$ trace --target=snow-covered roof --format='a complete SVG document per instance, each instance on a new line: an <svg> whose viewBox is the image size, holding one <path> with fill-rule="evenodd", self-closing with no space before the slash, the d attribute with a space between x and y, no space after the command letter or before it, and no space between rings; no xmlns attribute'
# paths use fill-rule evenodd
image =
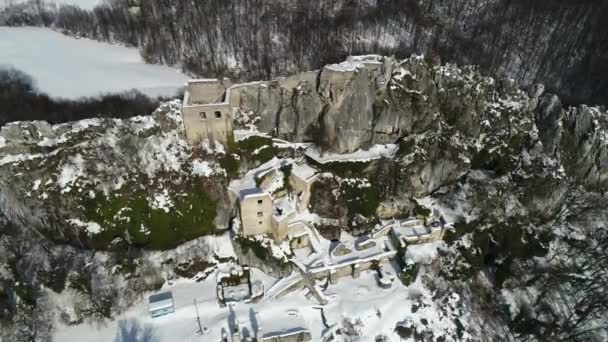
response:
<svg viewBox="0 0 608 342"><path fill-rule="evenodd" d="M442 230L445 226L442 222L446 222L444 221L440 211L434 209L433 213L438 220L426 225L423 220L414 217L401 220L394 220L381 228L376 232L384 231L389 228L396 237L408 240L416 239L430 235L433 232Z"/></svg>
<svg viewBox="0 0 608 342"><path fill-rule="evenodd" d="M232 180L229 185L228 188L234 195L242 199L241 194L242 191L248 192L253 190L250 189L258 188L256 181L256 175L265 172L270 169L275 168L277 169L286 164L290 163L292 161L289 159L281 159L274 157L274 158L256 168L249 171L241 178Z"/></svg>
<svg viewBox="0 0 608 342"><path fill-rule="evenodd" d="M307 231L306 226L298 222L294 224L290 224L288 228L288 238L291 239L303 236L308 234L308 229Z"/></svg>
<svg viewBox="0 0 608 342"><path fill-rule="evenodd" d="M256 173L254 178L258 180L259 186L269 193L273 193L278 190L284 187L284 175L282 171L278 168L273 168L275 167Z"/></svg>
<svg viewBox="0 0 608 342"><path fill-rule="evenodd" d="M269 193L257 187L252 188L244 189L243 189L239 191L239 198L242 200L248 198L250 198L261 197L269 195Z"/></svg>
<svg viewBox="0 0 608 342"><path fill-rule="evenodd" d="M403 236L407 238L412 237L417 237L424 236L430 234L430 229L424 226L407 227L397 226L393 226L393 230L395 234L399 237Z"/></svg>
<svg viewBox="0 0 608 342"><path fill-rule="evenodd" d="M376 243L368 242L366 248L361 248L357 249L355 243L357 239L343 232L341 239L343 246L343 252L348 251L347 253L335 253L336 249L331 249L332 245L329 240L321 239L318 240L311 236L311 241L313 244L314 253L308 255L296 256L300 263L307 266L308 270L313 273L324 272L324 271L364 262L386 258L390 258L396 254L396 250L390 242L388 238L384 237L376 239L368 238Z"/></svg>
<svg viewBox="0 0 608 342"><path fill-rule="evenodd" d="M269 339L271 338L288 336L309 331L307 330L306 324L299 310L295 309L291 309L279 312L275 311L271 312L259 312L260 325L262 329L264 339Z"/></svg>
<svg viewBox="0 0 608 342"><path fill-rule="evenodd" d="M292 214L295 213L295 207L291 201L289 200L288 196L284 196L278 199L273 202L273 218L278 222L282 221L287 218Z"/></svg>
<svg viewBox="0 0 608 342"><path fill-rule="evenodd" d="M152 295L149 298L149 312L154 311L171 307L173 307L173 297L172 292L168 291Z"/></svg>
<svg viewBox="0 0 608 342"><path fill-rule="evenodd" d="M270 136L266 133L259 132L256 127L256 129L237 129L233 130L234 140L238 142L239 141L244 140L248 138L253 136L257 136L269 138Z"/></svg>
<svg viewBox="0 0 608 342"><path fill-rule="evenodd" d="M304 164L299 164L296 163L292 164L292 171L291 171L293 175L305 181L305 182L309 182L313 180L316 175L318 174L316 170L307 164L303 163Z"/></svg>
<svg viewBox="0 0 608 342"><path fill-rule="evenodd" d="M223 294L225 302L236 302L248 299L250 296L249 284L247 283L231 286L225 286L223 289Z"/></svg>

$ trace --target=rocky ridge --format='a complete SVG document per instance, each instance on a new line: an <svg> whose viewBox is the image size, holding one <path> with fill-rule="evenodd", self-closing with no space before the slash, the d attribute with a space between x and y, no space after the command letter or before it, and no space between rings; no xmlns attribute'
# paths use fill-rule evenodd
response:
<svg viewBox="0 0 608 342"><path fill-rule="evenodd" d="M589 298L599 297L592 284L605 278L605 271L574 257L554 263L573 251L594 259L602 237L608 175L607 109L582 105L563 109L559 98L538 85L524 91L512 80L486 77L474 66L437 65L422 57L413 56L402 61L380 56L381 66L372 71L357 63L330 65L318 71L242 86L238 98L237 123L258 136L265 133L292 142L315 142L327 156L365 149L378 144L396 144L399 148L394 156L365 161L316 165L324 171L321 182L327 186L314 188L310 210L357 234L367 231L379 220L414 214L420 205L440 207L457 224L439 258L421 268L423 283L430 288L456 289L466 297L466 307L479 314L470 317L471 322L487 316L495 334L483 337L479 331L466 331L482 340L499 338L501 329L508 329L507 340L546 334L563 338L602 323L600 319L575 313L569 318L550 311L563 289L578 289L566 299L586 308ZM197 276L225 257L210 236L196 238L228 227L234 206L225 190L228 181L261 162L217 148L187 146L181 136L180 103L175 101L163 105L152 116L121 120L91 120L51 126L43 122L19 122L4 126L0 132L0 211L4 214L2 250L4 269L1 296L15 289L21 299L39 287L21 289L17 284L42 283L59 293L65 288L75 291L74 307L62 313L65 322L76 323L85 316L110 317L136 299L138 292L156 288L163 280L158 277ZM170 210L185 208L194 203L214 203L195 209L206 214L206 221L192 213L193 225L209 227L179 237L150 224L159 220L163 227L191 222L164 221ZM171 245L156 245L158 234L175 237ZM573 276L553 283L551 276L566 272ZM592 305L588 311L602 318L602 306ZM259 263L258 256L239 250L245 257ZM95 240L105 230L112 232L108 239ZM226 164L226 156L233 156L236 167ZM601 275L597 278L581 277L584 272ZM98 298L86 297L91 291L102 294ZM126 288L135 289L122 296L116 294ZM548 288L542 294L529 288ZM42 261L33 255L53 256ZM99 300L117 299L102 306ZM495 308L505 303L507 312ZM159 253L148 249L167 249ZM296 153L282 150L276 154Z"/></svg>

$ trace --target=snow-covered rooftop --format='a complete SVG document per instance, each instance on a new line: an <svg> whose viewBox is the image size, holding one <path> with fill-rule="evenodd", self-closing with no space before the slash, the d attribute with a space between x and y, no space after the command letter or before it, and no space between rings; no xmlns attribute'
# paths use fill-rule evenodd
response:
<svg viewBox="0 0 608 342"><path fill-rule="evenodd" d="M292 335L308 331L306 324L299 310L295 309L289 309L284 311L272 310L274 311L263 311L258 314L260 321L259 323L262 329L264 339L269 338Z"/></svg>
<svg viewBox="0 0 608 342"><path fill-rule="evenodd" d="M149 311L154 311L171 307L173 307L173 297L172 292L168 291L149 296Z"/></svg>
<svg viewBox="0 0 608 342"><path fill-rule="evenodd" d="M423 221L418 219L410 219L412 218L404 220L396 220L388 225L392 230L396 237L403 238L407 240L411 240L429 236L433 232L443 229L442 224L438 222L434 222L426 226Z"/></svg>
<svg viewBox="0 0 608 342"><path fill-rule="evenodd" d="M302 164L294 163L292 167L292 171L291 171L293 175L305 181L306 182L312 181L314 177L318 174L316 170L307 164L303 163Z"/></svg>
<svg viewBox="0 0 608 342"><path fill-rule="evenodd" d="M295 206L286 195L282 197L277 199L273 201L273 218L278 222L280 222L287 218L292 214L295 213Z"/></svg>
<svg viewBox="0 0 608 342"><path fill-rule="evenodd" d="M187 82L190 84L191 83L215 83L221 80L217 79L218 78L201 78L199 79L191 79Z"/></svg>
<svg viewBox="0 0 608 342"><path fill-rule="evenodd" d="M256 183L256 178L259 174L267 172L271 169L278 169L282 166L291 162L291 159L280 159L275 157L265 163L264 163L258 167L249 171L241 178L232 180L229 185L228 188L233 194L239 198L243 198L240 193L245 190L245 193L250 190L258 187Z"/></svg>
<svg viewBox="0 0 608 342"><path fill-rule="evenodd" d="M237 302L245 300L250 297L250 291L248 283L241 284L232 286L225 286L223 289L223 294L225 302Z"/></svg>
<svg viewBox="0 0 608 342"><path fill-rule="evenodd" d="M246 198L252 198L265 196L270 195L265 191L257 187L256 187L254 188L243 189L239 191L239 198L242 200Z"/></svg>
<svg viewBox="0 0 608 342"><path fill-rule="evenodd" d="M365 244L357 244L362 241L343 232L340 245L335 247L333 243L314 234L309 234L314 251L312 254L303 255L299 257L296 255L297 261L308 268L310 272L314 273L361 262L379 259L385 257L392 257L396 252L388 238L384 236L376 239L368 237Z"/></svg>

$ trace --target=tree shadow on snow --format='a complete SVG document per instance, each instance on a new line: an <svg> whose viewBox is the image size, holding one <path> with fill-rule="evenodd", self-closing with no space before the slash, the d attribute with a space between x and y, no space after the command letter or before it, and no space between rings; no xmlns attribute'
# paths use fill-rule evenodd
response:
<svg viewBox="0 0 608 342"><path fill-rule="evenodd" d="M151 325L141 325L137 319L130 319L128 320L122 320L118 322L118 328L116 336L113 342L158 342L158 339L154 335L153 329Z"/></svg>

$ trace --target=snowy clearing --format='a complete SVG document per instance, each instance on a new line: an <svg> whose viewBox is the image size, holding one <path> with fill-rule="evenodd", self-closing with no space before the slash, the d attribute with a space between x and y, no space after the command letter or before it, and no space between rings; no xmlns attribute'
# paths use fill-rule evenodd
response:
<svg viewBox="0 0 608 342"><path fill-rule="evenodd" d="M187 81L189 77L167 66L146 64L142 59L137 49L124 47L85 39L76 39L61 34L50 29L30 27L0 27L0 66L11 66L27 73L34 79L39 90L55 97L74 98L126 91L134 88L149 96L173 96Z"/></svg>
<svg viewBox="0 0 608 342"><path fill-rule="evenodd" d="M303 324L311 331L313 341L321 341L323 331L331 331L340 327L344 319L355 321L362 320L362 324L355 324L358 331L360 341L373 341L376 336L382 334L390 337L390 341L397 341L393 329L398 322L408 319L415 325L421 325L420 320L425 319L431 324L430 328L435 332L452 333L457 329L451 318L452 312L451 305L441 309L430 300L432 294L417 282L407 288L396 281L391 289L382 289L376 285L376 280L372 272L364 271L359 279L344 278L336 285L330 286L326 292L330 302L323 307L330 329L325 329L322 321L320 307L313 299L307 299L303 290L288 295L279 300L266 300L256 304L240 303L224 308L219 307L215 295L215 277L209 277L202 282L180 279L164 286L160 291L172 291L175 302L175 313L151 319L148 311L147 295L136 305L112 321L106 321L101 324L90 322L73 326L66 326L59 323L54 338L59 341L103 341L122 340L126 334L136 338L148 335L154 336L154 341L219 341L222 333L222 329L227 329L230 316L237 318L241 328L253 332L253 326L260 323L266 332L295 328L286 313L297 311ZM253 269L253 277L261 280L268 287L277 280L267 276L257 269ZM196 317L195 298L198 309L203 334L198 333L199 328ZM424 303L417 312L408 313L410 307L416 303ZM259 318L253 318L255 312L259 313ZM387 298L395 299L387 302ZM252 322L257 319L261 322Z"/></svg>

